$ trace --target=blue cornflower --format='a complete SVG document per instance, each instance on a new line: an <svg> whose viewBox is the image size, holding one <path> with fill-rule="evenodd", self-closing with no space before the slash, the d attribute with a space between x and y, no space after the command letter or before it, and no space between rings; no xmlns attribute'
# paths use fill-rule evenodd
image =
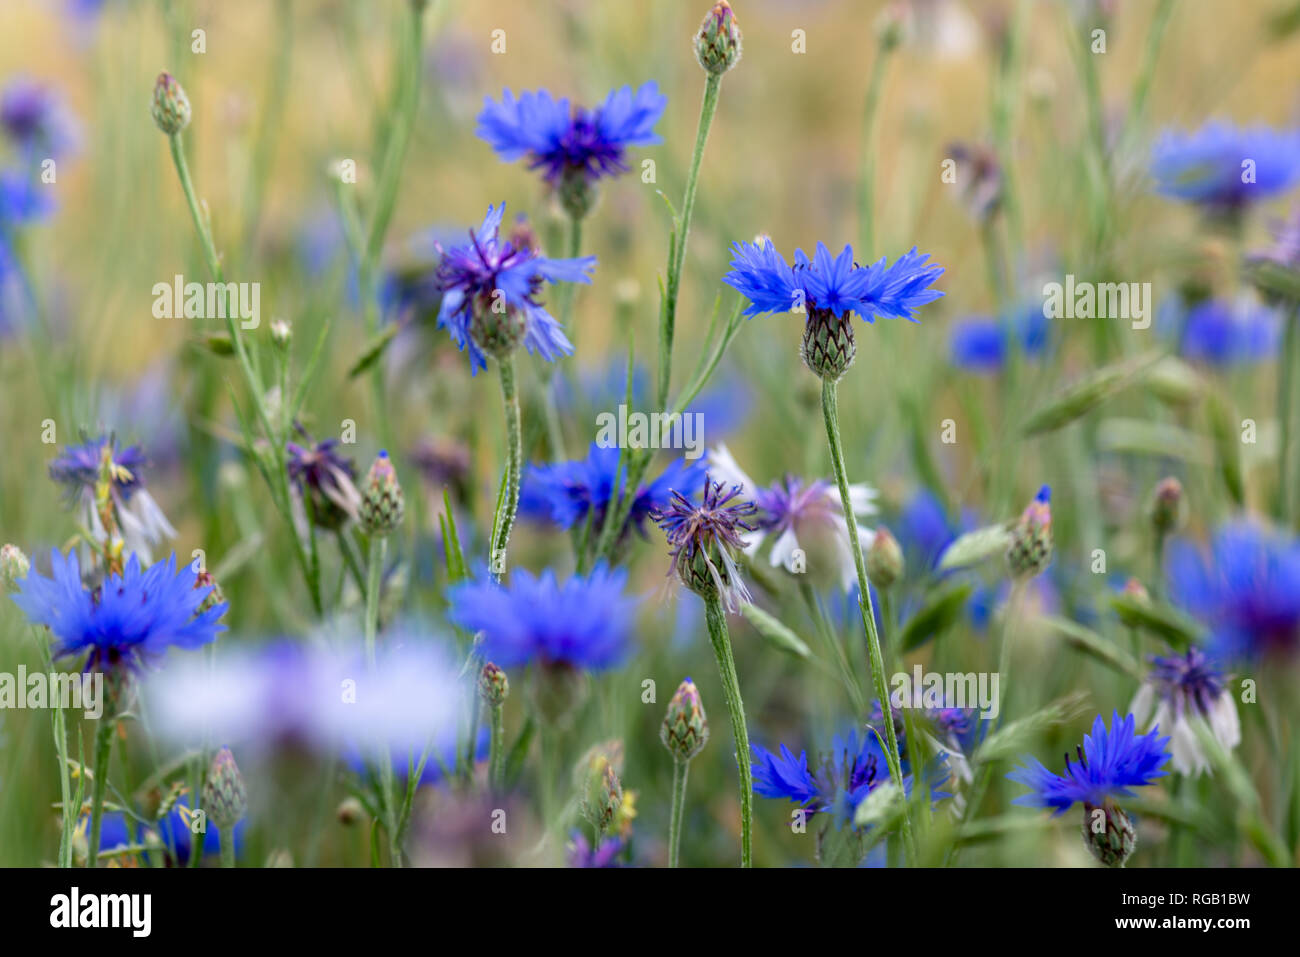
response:
<svg viewBox="0 0 1300 957"><path fill-rule="evenodd" d="M585 523L594 510L593 527L600 528L614 495L616 481L620 496L626 484L626 474L620 472L620 449L614 446L604 447L593 441L586 459L550 464L530 464L525 471L520 494L519 513L536 518L546 518L565 530ZM646 520L653 510L667 506L673 488L695 484L704 474L704 464L682 458L675 461L655 480L638 488L620 537L634 527L644 537Z"/></svg>
<svg viewBox="0 0 1300 957"><path fill-rule="evenodd" d="M192 813L185 798L180 798L167 815L156 823L165 854L181 867L188 864L195 841L192 826ZM220 853L221 830L209 820L202 837L201 856L206 857ZM248 820L244 818L234 825L232 838L236 858L241 857Z"/></svg>
<svg viewBox="0 0 1300 957"><path fill-rule="evenodd" d="M601 563L588 576L574 576L561 586L550 569L537 577L524 570L515 570L506 588L485 578L452 586L448 593L450 622L469 631L484 631L483 658L506 668L534 663L597 670L607 669L621 663L631 650L631 628L636 600L625 595L627 574Z"/></svg>
<svg viewBox="0 0 1300 957"><path fill-rule="evenodd" d="M1152 656L1152 671L1137 693L1130 709L1138 724L1163 727L1171 733L1173 766L1182 774L1197 775L1209 769L1209 762L1191 723L1192 719L1203 718L1225 751L1231 751L1241 740L1240 725L1232 692L1228 688L1226 676L1216 663L1199 648L1191 647L1185 653L1166 657Z"/></svg>
<svg viewBox="0 0 1300 957"><path fill-rule="evenodd" d="M1221 661L1254 660L1275 653L1293 655L1300 647L1300 540L1289 534L1240 520L1221 527L1214 536L1208 555L1186 542L1171 543L1165 567L1172 598L1208 625L1212 633L1210 653Z"/></svg>
<svg viewBox="0 0 1300 957"><path fill-rule="evenodd" d="M1154 145L1150 169L1159 193L1200 205L1214 212L1228 213L1240 210L1253 201L1286 191L1300 181L1300 130L1280 131L1261 126L1241 128L1219 121L1210 121L1194 132L1166 131Z"/></svg>
<svg viewBox="0 0 1300 957"><path fill-rule="evenodd" d="M1223 366L1267 360L1276 354L1281 337L1282 317L1275 310L1248 300L1209 299L1182 310L1177 304L1163 311L1159 324L1165 329L1175 329L1179 351L1185 358L1201 361L1214 366Z"/></svg>
<svg viewBox="0 0 1300 957"><path fill-rule="evenodd" d="M1160 769L1171 757L1166 750L1169 737L1159 737L1158 728L1142 736L1135 735L1135 719L1131 714L1122 719L1114 711L1109 731L1100 714L1096 717L1091 732L1076 749L1077 761L1072 764L1067 754L1064 775L1056 775L1031 756L1025 765L1008 774L1008 778L1031 788L1031 793L1017 797L1013 803L1024 806L1053 808L1058 816L1080 801L1087 807L1100 807L1116 796L1132 796L1131 788L1147 785L1168 772Z"/></svg>
<svg viewBox="0 0 1300 957"><path fill-rule="evenodd" d="M634 92L629 85L610 92L602 105L594 109L572 106L567 98L554 99L548 91L522 92L517 99L509 89L504 90L499 104L486 96L476 132L505 161L528 158L529 168L541 170L546 181L554 187L567 178L590 182L628 170L625 155L627 146L655 145L663 141L653 130L667 103L652 80Z"/></svg>
<svg viewBox="0 0 1300 957"><path fill-rule="evenodd" d="M752 501L741 499L742 487L734 484L727 488L723 482L713 482L706 473L701 503L697 505L674 488L668 506L652 511L651 516L665 533L672 559L669 575L675 572L684 585L704 597L718 595L729 610L736 611L741 603L749 600L749 594L740 576L732 551L745 549L747 545L742 533L756 530L749 522L758 512Z"/></svg>
<svg viewBox="0 0 1300 957"><path fill-rule="evenodd" d="M472 374L486 367L486 356L505 356L522 342L528 350L552 362L574 350L560 325L537 300L543 282L589 282L596 258L549 259L530 244L516 245L513 239L502 240L499 235L505 204L490 208L478 232L471 231L469 244L439 250L442 256L437 272L438 288L443 292L437 327L446 328L458 348L469 353Z"/></svg>
<svg viewBox="0 0 1300 957"><path fill-rule="evenodd" d="M17 170L0 170L0 233L5 233L14 228L46 220L53 212L55 207L52 191L38 184L29 175Z"/></svg>
<svg viewBox="0 0 1300 957"><path fill-rule="evenodd" d="M581 832L574 830L568 850L568 866L574 868L619 868L618 858L624 849L625 843L622 837L612 836L602 838L594 848Z"/></svg>
<svg viewBox="0 0 1300 957"><path fill-rule="evenodd" d="M175 554L142 571L138 556L131 554L122 573L110 573L101 586L89 591L83 585L75 551L65 557L52 550L50 579L33 570L23 580L13 599L33 624L46 625L57 640L53 650L56 657L88 653L85 670L137 669L164 653L169 646L191 649L212 642L226 627L218 622L228 607L224 602L199 612L213 587L198 585L198 576L189 564L177 570Z"/></svg>
<svg viewBox="0 0 1300 957"><path fill-rule="evenodd" d="M1012 316L1002 320L981 316L970 317L956 321L950 328L949 342L951 363L955 366L975 373L985 374L999 371L1005 364L1011 341L1016 340L1025 357L1041 356L1046 350L1050 333L1048 321L1040 306L1031 306Z"/></svg>
<svg viewBox="0 0 1300 957"><path fill-rule="evenodd" d="M930 286L945 270L934 264L927 265L928 255L920 255L915 248L887 267L885 257L867 267L857 265L849 245L834 259L825 245L819 242L812 260L800 249L796 249L793 267L780 256L769 238L759 243L733 243L732 270L722 280L751 300L745 316L806 310L810 322L818 313L840 317L854 312L870 323L875 317L916 321L914 310L944 295Z"/></svg>
<svg viewBox="0 0 1300 957"><path fill-rule="evenodd" d="M145 487L142 472L146 459L139 445L121 447L113 436L100 436L77 445L67 446L49 465L49 477L64 486L66 499L70 507L79 507L82 520L97 539L104 539L106 533L96 501L96 488L102 471L106 469L111 477L110 498L126 552L138 554L145 563L152 561L151 548L166 539L177 537L177 532Z"/></svg>
<svg viewBox="0 0 1300 957"><path fill-rule="evenodd" d="M889 765L876 735L869 730L860 731L856 728L833 738L830 753L822 755L815 768L810 768L807 753L801 750L798 758L782 743L779 755L758 746L753 746L753 784L755 793L768 798L787 799L805 810L809 816L820 813L831 813L837 829L852 822L856 809L876 787L890 781ZM909 774L903 778L905 790L910 794L913 778Z"/></svg>
<svg viewBox="0 0 1300 957"><path fill-rule="evenodd" d="M21 153L29 157L59 158L75 148L79 139L77 125L55 90L25 77L18 77L11 80L0 96L0 127Z"/></svg>

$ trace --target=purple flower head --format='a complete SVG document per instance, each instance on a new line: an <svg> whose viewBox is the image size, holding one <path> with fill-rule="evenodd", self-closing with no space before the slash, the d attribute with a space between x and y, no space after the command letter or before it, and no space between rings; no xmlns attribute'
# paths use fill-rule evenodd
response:
<svg viewBox="0 0 1300 957"><path fill-rule="evenodd" d="M356 469L354 461L341 455L338 451L339 441L332 438L313 443L301 424L295 423L295 428L307 443L303 445L293 442L286 443L288 476L299 493L311 502L313 522L320 527L332 529L340 527L351 518L355 518L360 504L360 494L355 485Z"/></svg>
<svg viewBox="0 0 1300 957"><path fill-rule="evenodd" d="M1217 663L1197 647L1191 647L1185 653L1164 657L1151 657L1152 669L1133 701L1131 710L1140 728L1147 723L1164 728L1170 732L1173 767L1182 774L1200 774L1210 769L1210 762L1191 723L1195 719L1203 719L1226 752L1231 750L1241 741L1240 725L1233 694L1229 689L1227 679Z"/></svg>
<svg viewBox="0 0 1300 957"><path fill-rule="evenodd" d="M1224 122L1210 121L1194 132L1166 131L1154 145L1150 169L1158 193L1197 204L1214 213L1229 213L1239 211L1252 202L1287 191L1300 181L1300 130L1277 131L1263 126L1240 128Z"/></svg>
<svg viewBox="0 0 1300 957"><path fill-rule="evenodd" d="M712 482L705 473L702 501L697 505L674 488L668 506L651 512L651 516L665 533L672 557L671 574L675 571L685 584L693 590L707 593L715 589L729 609L734 610L749 597L732 554L733 550L744 550L747 544L741 533L756 530L749 522L758 512L752 501L740 500L741 485L724 486L723 482Z"/></svg>
<svg viewBox="0 0 1300 957"><path fill-rule="evenodd" d="M191 649L212 642L225 627L218 622L228 607L224 602L198 613L213 587L198 587L196 571L188 564L177 570L174 554L142 571L138 556L132 554L121 574L111 573L100 586L92 591L83 587L76 553L64 557L55 549L51 554L51 578L47 578L33 571L21 581L20 591L12 597L33 624L46 625L57 640L54 650L55 657L88 653L85 670L137 669L163 654L169 646Z"/></svg>
<svg viewBox="0 0 1300 957"><path fill-rule="evenodd" d="M1076 749L1076 760L1072 763L1067 753L1065 772L1061 775L1054 774L1031 756L1025 765L1008 774L1008 778L1030 788L1032 792L1015 799L1013 803L1024 806L1053 808L1058 816L1077 803L1101 807L1108 799L1118 796L1133 796L1131 788L1150 784L1154 779L1168 774L1160 768L1171 758L1166 749L1169 737L1159 737L1158 727L1142 737L1135 734L1135 719L1131 714L1122 719L1114 711L1109 731L1100 714L1096 718L1091 732Z"/></svg>
<svg viewBox="0 0 1300 957"><path fill-rule="evenodd" d="M573 831L572 841L568 849L568 865L573 868L619 868L618 858L624 849L625 843L621 837L615 836L604 837L594 849L581 831Z"/></svg>
<svg viewBox="0 0 1300 957"><path fill-rule="evenodd" d="M33 180L30 175L14 169L0 170L0 235L14 228L44 221L54 212L55 204L51 191Z"/></svg>
<svg viewBox="0 0 1300 957"><path fill-rule="evenodd" d="M610 92L603 104L593 110L571 104L567 98L554 99L548 91L523 92L516 98L509 89L504 90L499 103L486 96L476 132L505 161L527 158L530 169L541 170L545 180L554 187L565 177L579 177L589 182L627 171L626 147L652 145L663 142L653 130L667 103L652 80L634 92L629 85Z"/></svg>
<svg viewBox="0 0 1300 957"><path fill-rule="evenodd" d="M1171 544L1165 568L1172 599L1208 625L1212 634L1210 653L1222 661L1257 660L1275 654L1293 656L1300 648L1300 540L1285 532L1270 530L1249 522L1232 522L1218 530L1207 553L1184 541Z"/></svg>
<svg viewBox="0 0 1300 957"><path fill-rule="evenodd" d="M904 318L916 322L915 309L941 297L943 293L930 287L943 271L938 265L927 265L928 256L918 254L915 248L887 267L885 257L865 268L856 264L849 245L834 259L825 245L819 242L812 260L797 248L793 267L778 254L769 238L760 243L734 243L732 269L722 280L751 300L744 314L750 317L764 313L804 312L809 316L818 311L839 317L854 312L870 323L879 318Z"/></svg>
<svg viewBox="0 0 1300 957"><path fill-rule="evenodd" d="M507 587L483 577L453 586L448 592L450 622L471 632L484 631L483 657L505 668L535 663L602 671L620 664L631 650L631 629L636 601L625 594L627 574L600 563L588 576L573 576L561 586L552 570L537 577L522 569L515 570Z"/></svg>
<svg viewBox="0 0 1300 957"><path fill-rule="evenodd" d="M978 374L991 374L1000 371L1005 365L1011 342L1018 342L1020 349L1026 357L1039 357L1047 350L1050 334L1048 321L1040 306L1030 306L1011 316L1003 319L975 316L959 320L950 327L949 341L951 361L954 366Z"/></svg>
<svg viewBox="0 0 1300 957"><path fill-rule="evenodd" d="M486 367L487 350L496 347L487 341L484 328L474 320L494 319L502 325L518 322L520 338L530 354L539 354L549 362L574 352L559 323L548 312L538 299L544 282L590 282L590 273L596 262L595 256L570 259L548 259L532 245L499 236L506 206L490 207L480 229L470 232L467 244L439 250L442 258L437 270L437 285L442 294L437 327L446 328L458 348L469 353L472 374Z"/></svg>
<svg viewBox="0 0 1300 957"><path fill-rule="evenodd" d="M604 447L593 441L586 459L550 464L530 464L525 471L519 503L519 514L548 520L565 529L581 525L592 515L593 527L600 528L617 487L620 496L626 484L626 473L620 471L620 449L614 446ZM684 459L675 460L656 480L639 487L620 537L633 528L644 537L646 520L653 511L668 505L672 488L694 484L704 475L704 465Z"/></svg>
<svg viewBox="0 0 1300 957"><path fill-rule="evenodd" d="M76 122L66 108L56 91L27 77L18 77L11 80L0 96L0 128L24 155L31 158L59 158L76 148L80 138Z"/></svg>

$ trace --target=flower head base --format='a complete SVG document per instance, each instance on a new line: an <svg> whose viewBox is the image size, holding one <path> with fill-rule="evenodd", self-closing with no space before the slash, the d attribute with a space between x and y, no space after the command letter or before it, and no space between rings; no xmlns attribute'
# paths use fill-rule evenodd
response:
<svg viewBox="0 0 1300 957"><path fill-rule="evenodd" d="M1252 202L1286 191L1300 182L1300 131L1277 131L1266 127L1238 128L1226 123L1212 121L1191 133L1167 131L1154 145L1150 170L1160 194L1197 204L1213 215L1236 215Z"/></svg>
<svg viewBox="0 0 1300 957"><path fill-rule="evenodd" d="M1230 752L1241 740L1240 725L1233 696L1227 685L1227 679L1214 661L1198 648L1191 647L1182 655L1152 658L1152 670L1135 697L1130 710L1139 726L1161 727L1170 733L1174 769L1185 775L1199 775L1210 769L1209 761L1191 722L1203 718L1225 752Z"/></svg>
<svg viewBox="0 0 1300 957"><path fill-rule="evenodd" d="M1112 801L1108 800L1099 806L1085 803L1082 827L1084 842L1090 853L1105 866L1114 868L1123 867L1136 848L1137 840L1136 828L1124 810Z"/></svg>
<svg viewBox="0 0 1300 957"><path fill-rule="evenodd" d="M386 451L381 450L371 466L361 500L359 512L361 525L368 535L388 536L400 525L404 512L404 495Z"/></svg>
<svg viewBox="0 0 1300 957"><path fill-rule="evenodd" d="M77 556L51 551L51 578L30 572L13 598L32 623L47 626L56 639L55 657L88 653L85 669L113 672L135 670L164 653L169 646L191 649L212 642L225 627L218 622L228 607L224 603L199 612L211 588L195 588L196 574L189 564L177 570L175 555L142 571L138 557L132 554L121 574L109 573L102 585L90 592L83 586Z"/></svg>
<svg viewBox="0 0 1300 957"><path fill-rule="evenodd" d="M361 504L361 495L354 484L355 462L337 453L338 439L327 439L314 443L300 424L295 426L308 445L287 442L288 461L286 465L289 477L310 507L310 516L315 526L328 530L338 530L349 520L356 518Z"/></svg>
<svg viewBox="0 0 1300 957"><path fill-rule="evenodd" d="M507 588L485 578L452 586L448 593L450 621L468 630L485 632L482 656L506 668L534 663L578 669L601 670L620 664L630 649L630 634L635 600L625 596L626 572L599 565L587 576L574 576L561 586L551 570L536 578L525 570L515 570Z"/></svg>
<svg viewBox="0 0 1300 957"><path fill-rule="evenodd" d="M749 597L732 554L732 550L744 550L746 544L741 533L755 528L746 521L757 513L756 507L752 501L738 501L742 488L736 484L726 491L722 482L712 482L706 473L702 501L698 506L674 489L669 506L651 513L654 520L665 531L672 557L670 573L675 572L685 586L705 598L720 598L728 610L736 611L742 601L748 601Z"/></svg>
<svg viewBox="0 0 1300 957"><path fill-rule="evenodd" d="M177 80L168 73L164 72L158 76L155 84L151 111L155 122L161 131L170 136L178 134L189 125L191 117L191 107L185 92Z"/></svg>
<svg viewBox="0 0 1300 957"><path fill-rule="evenodd" d="M511 161L527 157L531 169L541 170L547 183L558 191L568 215L580 220L594 204L594 185L598 179L627 171L626 148L633 145L653 145L662 141L653 129L667 103L654 82L647 82L634 93L629 85L611 92L601 106L594 109L572 106L567 98L554 99L548 91L522 92L517 99L508 89L503 92L500 104L487 97L478 119L477 135L488 143L503 160Z"/></svg>
<svg viewBox="0 0 1300 957"><path fill-rule="evenodd" d="M681 683L670 701L660 732L661 742L677 762L689 762L702 750L709 737L709 728L707 718L698 689L688 676Z"/></svg>
<svg viewBox="0 0 1300 957"><path fill-rule="evenodd" d="M479 694L483 701L491 707L498 707L503 704L509 694L509 682L505 671L492 662L487 662L479 674Z"/></svg>
<svg viewBox="0 0 1300 957"><path fill-rule="evenodd" d="M1157 728L1142 737L1135 734L1135 718L1131 714L1122 720L1115 711L1108 731L1100 714L1096 718L1090 735L1085 735L1082 746L1076 748L1077 761L1072 764L1067 754L1064 775L1055 775L1034 758L1006 776L1011 780L1026 785L1032 792L1016 799L1013 803L1024 806L1053 808L1058 817L1076 803L1101 807L1111 797L1132 795L1131 788L1145 785L1168 773L1160 768L1170 759L1165 747L1171 739L1159 736Z"/></svg>
<svg viewBox="0 0 1300 957"><path fill-rule="evenodd" d="M795 251L795 262L791 266L778 254L770 240L759 243L734 243L732 269L722 280L751 300L745 316L790 312L806 314L803 356L810 369L833 382L845 373L855 357L856 347L849 317L853 312L870 322L876 317L915 320L915 309L944 295L930 287L944 269L926 264L927 258L914 249L887 267L885 258L868 267L857 266L850 246L833 258L826 246L820 242L811 261L801 249Z"/></svg>
<svg viewBox="0 0 1300 957"><path fill-rule="evenodd" d="M502 239L499 232L506 207L490 207L480 229L470 232L468 244L440 250L442 257L435 279L443 295L437 321L438 328L446 328L458 348L469 353L472 374L486 367L487 355L500 359L523 344L530 354L537 353L550 362L574 350L559 324L538 300L544 282L589 282L596 258L548 259L530 245L517 246L511 239Z"/></svg>
<svg viewBox="0 0 1300 957"><path fill-rule="evenodd" d="M742 34L728 0L718 0L704 19L694 41L695 54L702 68L710 74L720 75L732 69L742 56Z"/></svg>
<svg viewBox="0 0 1300 957"><path fill-rule="evenodd" d="M16 546L8 543L0 547L0 591L9 592L16 590L18 583L27 576L30 569L30 562L27 556Z"/></svg>
<svg viewBox="0 0 1300 957"><path fill-rule="evenodd" d="M1050 502L1050 486L1043 485L1035 498L1025 510L1012 530L1011 543L1007 552L1007 560L1012 576L1017 579L1026 579L1038 575L1050 564L1053 547Z"/></svg>
<svg viewBox="0 0 1300 957"><path fill-rule="evenodd" d="M244 780L229 748L223 746L212 759L202 797L203 807L211 821L222 830L234 827L247 813L247 798Z"/></svg>

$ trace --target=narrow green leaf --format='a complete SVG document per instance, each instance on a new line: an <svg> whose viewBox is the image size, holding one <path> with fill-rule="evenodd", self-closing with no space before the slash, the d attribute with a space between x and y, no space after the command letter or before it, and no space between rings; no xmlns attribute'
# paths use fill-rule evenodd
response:
<svg viewBox="0 0 1300 957"><path fill-rule="evenodd" d="M949 545L942 555L936 571L943 571L975 565L995 556L1004 556L1011 541L1011 535L1005 524L997 524L972 531L962 535Z"/></svg>
<svg viewBox="0 0 1300 957"><path fill-rule="evenodd" d="M350 379L355 378L365 372L377 362L396 335L399 328L399 323L391 322L386 325L366 343L358 359L349 369L347 374Z"/></svg>
<svg viewBox="0 0 1300 957"><path fill-rule="evenodd" d="M1163 356L1158 352L1152 352L1101 368L1061 391L1027 419L1022 426L1022 434L1030 436L1059 429L1085 416L1144 374Z"/></svg>
<svg viewBox="0 0 1300 957"><path fill-rule="evenodd" d="M802 659L810 657L811 651L805 642L789 627L769 613L750 603L741 603L741 613L764 639L780 650Z"/></svg>
<svg viewBox="0 0 1300 957"><path fill-rule="evenodd" d="M905 623L900 634L900 645L904 652L910 651L941 635L956 622L974 589L974 585L968 582L962 582L931 592L920 610Z"/></svg>
<svg viewBox="0 0 1300 957"><path fill-rule="evenodd" d="M1115 670L1141 681L1146 676L1142 666L1127 652L1096 632L1069 619L1053 616L1045 616L1043 620L1062 634L1072 647L1095 658Z"/></svg>

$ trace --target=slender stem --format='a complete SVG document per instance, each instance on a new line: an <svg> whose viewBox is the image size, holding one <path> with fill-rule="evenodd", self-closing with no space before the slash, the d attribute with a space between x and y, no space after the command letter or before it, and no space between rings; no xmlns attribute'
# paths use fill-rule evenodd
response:
<svg viewBox="0 0 1300 957"><path fill-rule="evenodd" d="M674 758L674 768L673 791L669 838L669 868L676 868L679 864L679 852L689 767L689 762Z"/></svg>
<svg viewBox="0 0 1300 957"><path fill-rule="evenodd" d="M878 43L867 90L867 97L864 112L864 148L860 206L862 241L862 262L871 261L874 244L874 191L876 151L876 121L883 84L884 72L893 46L886 42L882 34L882 41Z"/></svg>
<svg viewBox="0 0 1300 957"><path fill-rule="evenodd" d="M1285 526L1292 526L1295 519L1291 486L1295 478L1292 468L1293 447L1295 442L1294 395L1295 363L1300 361L1300 332L1296 329L1300 320L1300 309L1293 307L1284 318L1282 356L1279 371L1277 402L1280 433L1278 463L1278 515Z"/></svg>
<svg viewBox="0 0 1300 957"><path fill-rule="evenodd" d="M661 409L666 406L671 374L671 367L676 311L687 242L697 193L699 173L710 128L717 108L721 79L721 74L710 73L707 78L701 108L696 140L684 196L669 260L664 307L661 319L657 401L657 407Z"/></svg>
<svg viewBox="0 0 1300 957"><path fill-rule="evenodd" d="M503 708L501 704L491 705L490 727L489 785L492 791L499 792L503 785L504 759L504 741Z"/></svg>
<svg viewBox="0 0 1300 957"><path fill-rule="evenodd" d="M100 720L96 734L96 744L89 841L87 866L92 869L96 867L98 857L101 833L103 804L107 783L113 738L117 723L116 718L105 717Z"/></svg>
<svg viewBox="0 0 1300 957"><path fill-rule="evenodd" d="M896 733L888 709L889 697L880 638L877 630L870 590L851 500L838 422L837 382L823 378L822 403L832 461L848 532L849 545L854 561L859 588L859 607L866 632L874 689L886 717L884 721L888 763L893 781L904 801L902 820L903 838L910 862L915 863L915 850Z"/></svg>
<svg viewBox="0 0 1300 957"><path fill-rule="evenodd" d="M504 481L503 509L492 544L491 567L495 576L499 578L504 570L504 558L513 525L518 504L522 451L522 438L520 408L516 386L514 361L512 356L505 356L498 362L505 411L507 450L507 459Z"/></svg>
<svg viewBox="0 0 1300 957"><path fill-rule="evenodd" d="M369 543L368 554L365 624L365 647L367 666L373 675L376 667L376 642L382 570L385 558L387 539L379 535L372 535ZM401 867L401 852L394 801L392 755L386 742L381 742L378 757L381 782L383 807L390 844L391 867Z"/></svg>
<svg viewBox="0 0 1300 957"><path fill-rule="evenodd" d="M752 774L750 758L750 748L742 700L724 611L719 595L705 596L706 620L730 717L736 748L736 756L739 774L742 839L741 867L752 867Z"/></svg>
<svg viewBox="0 0 1300 957"><path fill-rule="evenodd" d="M235 857L235 846L234 846L233 826L229 828L223 828L220 833L220 863L223 868L233 868L236 866Z"/></svg>

